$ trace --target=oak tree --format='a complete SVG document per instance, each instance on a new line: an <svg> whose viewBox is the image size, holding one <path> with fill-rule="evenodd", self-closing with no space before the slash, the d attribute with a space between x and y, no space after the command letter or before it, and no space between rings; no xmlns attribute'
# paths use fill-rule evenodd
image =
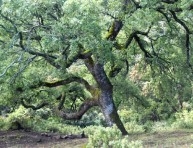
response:
<svg viewBox="0 0 193 148"><path fill-rule="evenodd" d="M175 53L182 53L179 55L185 55L180 62L185 63L187 71L191 71L193 60L191 56L192 26L193 4L192 0L109 0L58 0L54 1L50 0L20 0L16 1L8 0L4 0L1 5L0 18L0 39L1 75L2 79L7 73L11 78L11 83L17 82L22 85L15 88L15 93L20 99L20 103L27 108L38 109L47 105L52 105L56 100L60 101L58 107L60 116L65 119L72 120L79 119L92 107L97 106L101 109L109 126L116 124L124 136L127 132L119 117L113 98L114 87L116 84L116 78L122 77L126 79L130 66L137 61L141 61L151 68L156 67L162 72L171 68L168 66L176 63L172 59L178 58ZM71 97L73 104L74 112L68 112L63 107L67 97ZM50 98L49 102L46 101L36 106L29 104L42 96ZM61 93L57 97L53 94L56 92ZM26 90L32 91L29 93L25 93ZM78 101L79 108L75 107ZM115 91L121 91L122 87Z"/></svg>

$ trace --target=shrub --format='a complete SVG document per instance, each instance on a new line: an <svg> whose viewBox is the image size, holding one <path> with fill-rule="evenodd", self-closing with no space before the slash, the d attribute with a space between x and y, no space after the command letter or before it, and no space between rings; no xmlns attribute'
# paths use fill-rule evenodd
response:
<svg viewBox="0 0 193 148"><path fill-rule="evenodd" d="M131 110L122 109L118 111L118 113L123 123L131 122L132 121L137 121L135 122L139 121L140 115L132 110Z"/></svg>
<svg viewBox="0 0 193 148"><path fill-rule="evenodd" d="M137 122L133 121L126 123L125 126L126 130L130 133L141 133L145 132L144 126L143 125L139 125Z"/></svg>
<svg viewBox="0 0 193 148"><path fill-rule="evenodd" d="M123 139L114 141L110 141L110 146L113 148L142 148L143 146L142 140L141 142L140 140L134 141L129 141L128 138L129 140L128 136L125 136Z"/></svg>
<svg viewBox="0 0 193 148"><path fill-rule="evenodd" d="M9 128L5 126L7 125L6 118L1 116L0 117L0 130L5 130Z"/></svg>
<svg viewBox="0 0 193 148"><path fill-rule="evenodd" d="M89 139L88 143L86 147L91 148L97 147L106 148L112 147L113 148L121 148L142 147L142 142L140 141L135 141L137 142L131 141L133 142L129 141L128 135L123 138L121 133L117 128L116 126L111 127L113 128L107 127L98 127L94 132L89 135Z"/></svg>
<svg viewBox="0 0 193 148"><path fill-rule="evenodd" d="M93 110L89 112L85 114L84 114L82 118L75 123L77 124L72 124L72 121L71 124L73 125L77 125L83 127L94 125L97 125L102 126L100 125L105 125L105 121L104 117L102 113L96 110Z"/></svg>
<svg viewBox="0 0 193 148"><path fill-rule="evenodd" d="M154 122L152 126L152 129L151 130L155 132L155 131L159 132L162 131L166 131L167 129L167 131L171 129L171 125L170 127L166 121L160 121L158 122Z"/></svg>
<svg viewBox="0 0 193 148"><path fill-rule="evenodd" d="M8 129L17 129L17 125L15 124L20 124L18 125L24 128L28 128L31 124L32 119L31 121L31 119L32 117L30 113L29 109L26 109L22 106L19 107L19 108L12 113L10 113L6 119Z"/></svg>
<svg viewBox="0 0 193 148"><path fill-rule="evenodd" d="M181 112L179 112L175 114L176 120L172 125L173 128L193 128L193 110L191 111L184 110Z"/></svg>
<svg viewBox="0 0 193 148"><path fill-rule="evenodd" d="M82 132L81 128L77 126L68 125L62 122L62 120L58 120L57 118L53 118L51 117L46 120L41 118L35 118L32 123L32 130L40 132L56 132L64 134L81 134Z"/></svg>

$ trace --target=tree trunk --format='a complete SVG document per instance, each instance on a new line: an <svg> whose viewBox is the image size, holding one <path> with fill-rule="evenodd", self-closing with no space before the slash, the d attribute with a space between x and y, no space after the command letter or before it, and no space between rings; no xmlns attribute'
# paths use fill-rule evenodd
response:
<svg viewBox="0 0 193 148"><path fill-rule="evenodd" d="M100 106L103 113L105 117L106 121L109 126L111 126L114 124L116 124L118 128L119 128L123 135L124 135L128 134L117 112L117 110L114 103L113 98L113 87L111 83L104 70L103 64L98 63L97 61L95 64L91 57L90 59L86 60L85 63L88 69L91 73L96 81L101 92L101 94L99 98L99 106Z"/></svg>
<svg viewBox="0 0 193 148"><path fill-rule="evenodd" d="M114 123L119 128L123 135L127 135L128 134L117 112L117 110L114 103L113 98L113 92L111 91L102 91L101 96L99 102L101 109L104 115L108 126L112 126Z"/></svg>

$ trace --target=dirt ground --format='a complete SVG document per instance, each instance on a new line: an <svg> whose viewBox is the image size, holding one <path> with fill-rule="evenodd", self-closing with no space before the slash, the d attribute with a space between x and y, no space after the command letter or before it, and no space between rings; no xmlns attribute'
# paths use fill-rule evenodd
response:
<svg viewBox="0 0 193 148"><path fill-rule="evenodd" d="M87 138L77 138L73 139L65 138L65 135L54 134L44 133L28 132L20 130L20 131L14 130L16 131L8 131L0 132L0 148L80 148L84 147L88 140ZM193 131L187 130L179 130L177 131L172 131L155 133L135 134L129 135L129 139L130 141L141 140L143 141L143 147L146 148L189 148L193 147Z"/></svg>
<svg viewBox="0 0 193 148"><path fill-rule="evenodd" d="M49 133L44 133L28 132L21 130L16 130L12 131L0 131L0 148L79 148L84 146L87 142L87 138L79 138L71 139L64 135Z"/></svg>

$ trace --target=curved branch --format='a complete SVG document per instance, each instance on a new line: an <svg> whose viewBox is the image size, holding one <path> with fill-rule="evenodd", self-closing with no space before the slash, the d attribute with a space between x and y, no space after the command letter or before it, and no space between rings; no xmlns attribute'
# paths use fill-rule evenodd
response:
<svg viewBox="0 0 193 148"><path fill-rule="evenodd" d="M42 108L47 105L49 104L46 102L44 102L36 106L32 105L29 105L25 104L24 100L22 98L21 103L25 108L30 108L34 110L37 110Z"/></svg>
<svg viewBox="0 0 193 148"><path fill-rule="evenodd" d="M178 23L185 29L186 33L186 44L185 42L186 50L187 62L188 66L192 67L191 63L190 62L190 49L191 51L190 46L190 36L191 32L188 27L183 21L179 19L174 11L170 11L175 21Z"/></svg>
<svg viewBox="0 0 193 148"><path fill-rule="evenodd" d="M163 8L157 8L156 11L162 14L166 19L169 24L170 20L170 19L167 15L162 9Z"/></svg>
<svg viewBox="0 0 193 148"><path fill-rule="evenodd" d="M145 57L152 58L152 56L145 48L142 42L141 43L141 39L136 35L134 37L140 48L144 53L145 55Z"/></svg>
<svg viewBox="0 0 193 148"><path fill-rule="evenodd" d="M51 63L50 64L58 69L61 68L60 65L57 64L53 61L57 59L58 58L52 55L47 54L33 51L29 49L26 48L23 43L23 36L22 32L19 32L19 37L20 41L19 39L19 44L23 51L30 53L29 54L38 56L42 57L47 61L49 62L47 63Z"/></svg>
<svg viewBox="0 0 193 148"><path fill-rule="evenodd" d="M11 23L16 33L18 33L18 30L16 25L13 20L12 20L6 16L1 13L1 10L0 13L1 17L5 19L7 21Z"/></svg>
<svg viewBox="0 0 193 148"><path fill-rule="evenodd" d="M76 76L68 78L67 79L54 82L50 83L51 82L39 82L39 84L35 86L31 86L31 88L36 88L41 86L50 87L55 87L68 84L73 82L77 82L83 84L86 88L88 90L92 90L92 86L84 79Z"/></svg>
<svg viewBox="0 0 193 148"><path fill-rule="evenodd" d="M59 115L65 119L70 120L77 120L81 119L82 116L91 108L95 106L98 106L99 105L98 100L94 99L92 100L88 100L83 103L80 107L78 111L73 113L66 113L62 111L59 112Z"/></svg>
<svg viewBox="0 0 193 148"><path fill-rule="evenodd" d="M129 64L128 60L125 60L126 66L126 71L124 75L126 76L128 74L129 70Z"/></svg>

